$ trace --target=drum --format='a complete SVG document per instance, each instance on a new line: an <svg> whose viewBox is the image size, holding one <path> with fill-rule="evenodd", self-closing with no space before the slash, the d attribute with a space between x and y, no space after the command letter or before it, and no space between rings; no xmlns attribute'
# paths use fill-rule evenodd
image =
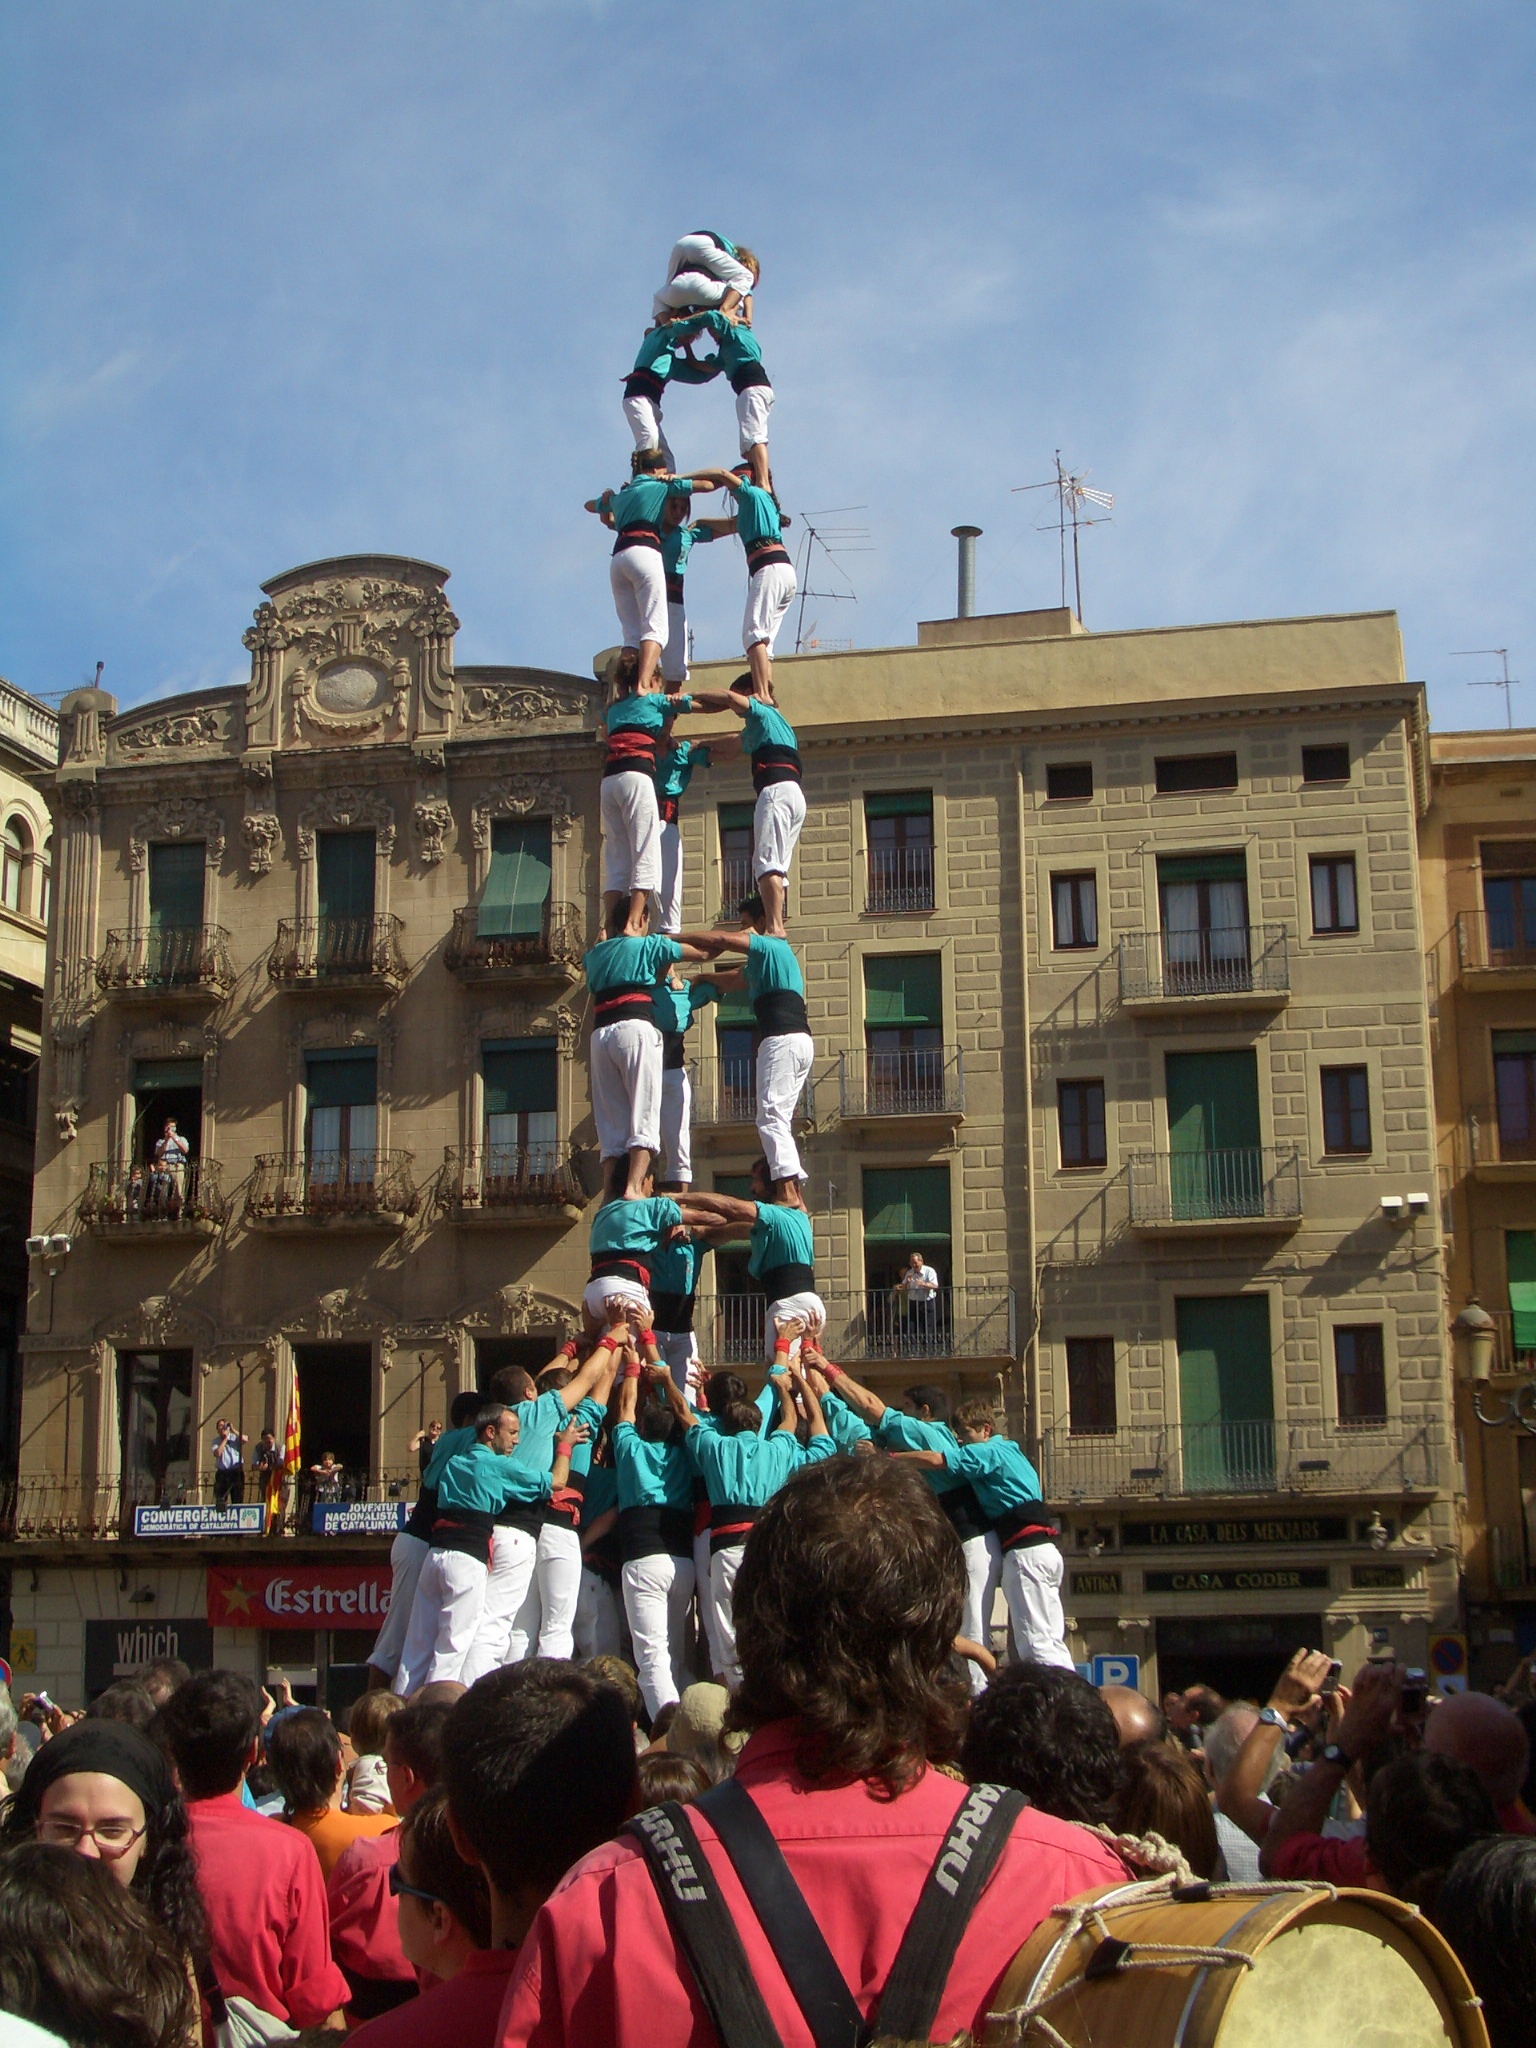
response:
<svg viewBox="0 0 1536 2048"><path fill-rule="evenodd" d="M1007 1970L982 2037L985 2048L1275 2048L1487 2048L1488 2038L1474 1993L1450 1947L1416 1909L1382 1893L1315 1886L1187 1886L1176 1892L1156 1880L1086 1893L1041 1925Z"/></svg>

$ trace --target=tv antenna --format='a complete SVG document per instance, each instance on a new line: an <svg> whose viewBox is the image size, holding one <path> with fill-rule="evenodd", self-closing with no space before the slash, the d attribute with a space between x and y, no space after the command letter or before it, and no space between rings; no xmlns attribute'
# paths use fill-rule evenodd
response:
<svg viewBox="0 0 1536 2048"><path fill-rule="evenodd" d="M1015 494L1042 489L1055 491L1058 502L1058 518L1036 529L1048 532L1054 525L1059 537L1062 608L1067 605L1067 533L1071 534L1076 617L1082 622L1079 534L1082 528L1110 522L1108 515L1115 503L1113 494L1088 486L1089 470L1073 474L1067 470L1058 448L1055 452L1055 478L1015 489ZM1101 508L1103 516L1091 516L1088 507Z"/></svg>
<svg viewBox="0 0 1536 2048"><path fill-rule="evenodd" d="M801 514L802 538L796 549L796 576L800 587L794 652L801 653L805 635L804 617L807 600L814 597L828 601L857 602L857 593L840 559L844 554L874 552L867 526L828 526L815 523L867 509L866 504L851 507L829 508L814 514ZM811 573L818 551L831 576L840 579L846 588L835 590L818 590L811 588Z"/></svg>
<svg viewBox="0 0 1536 2048"><path fill-rule="evenodd" d="M1462 658L1484 655L1497 655L1501 660L1503 674L1498 678L1474 679L1468 682L1468 687L1491 687L1504 690L1506 705L1506 722L1508 730L1513 728L1511 691L1513 687L1520 686L1521 679L1509 676L1508 648L1488 648L1488 649L1452 651L1452 658Z"/></svg>

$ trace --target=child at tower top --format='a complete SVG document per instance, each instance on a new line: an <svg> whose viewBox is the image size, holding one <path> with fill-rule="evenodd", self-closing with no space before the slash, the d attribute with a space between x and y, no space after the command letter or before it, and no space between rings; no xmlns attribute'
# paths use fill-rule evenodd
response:
<svg viewBox="0 0 1536 2048"><path fill-rule="evenodd" d="M672 312L716 308L729 319L751 320L751 298L760 277L760 262L753 251L713 231L703 230L684 235L674 246L668 261L667 282L655 296L652 317L660 321Z"/></svg>

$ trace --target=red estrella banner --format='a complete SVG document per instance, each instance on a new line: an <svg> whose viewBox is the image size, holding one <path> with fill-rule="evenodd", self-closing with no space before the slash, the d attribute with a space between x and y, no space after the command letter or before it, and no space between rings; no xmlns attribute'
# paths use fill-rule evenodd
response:
<svg viewBox="0 0 1536 2048"><path fill-rule="evenodd" d="M376 1565L310 1565L298 1563L215 1565L208 1567L208 1620L215 1626L255 1629L376 1628L388 1613L392 1576L388 1561Z"/></svg>

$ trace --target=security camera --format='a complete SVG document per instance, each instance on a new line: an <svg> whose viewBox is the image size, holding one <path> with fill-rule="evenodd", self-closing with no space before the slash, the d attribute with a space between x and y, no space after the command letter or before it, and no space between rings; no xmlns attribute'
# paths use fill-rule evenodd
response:
<svg viewBox="0 0 1536 2048"><path fill-rule="evenodd" d="M1409 1210L1416 1215L1423 1215L1428 1213L1431 1198L1427 1192L1410 1192L1406 1198Z"/></svg>
<svg viewBox="0 0 1536 2048"><path fill-rule="evenodd" d="M46 1236L36 1235L27 1237L25 1244L25 1249L28 1257L42 1257L48 1249L49 1240Z"/></svg>
<svg viewBox="0 0 1536 2048"><path fill-rule="evenodd" d="M1385 1219L1392 1223L1401 1223L1407 1220L1405 1202L1401 1196L1389 1195L1381 1197L1380 1206Z"/></svg>
<svg viewBox="0 0 1536 2048"><path fill-rule="evenodd" d="M72 1238L67 1234L52 1234L45 1241L44 1248L47 1255L60 1257L69 1255L73 1248Z"/></svg>

